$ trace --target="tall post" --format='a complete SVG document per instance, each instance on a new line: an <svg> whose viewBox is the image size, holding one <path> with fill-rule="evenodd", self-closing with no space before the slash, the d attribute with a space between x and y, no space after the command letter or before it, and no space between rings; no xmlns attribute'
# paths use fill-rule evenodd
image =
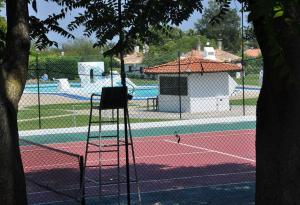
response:
<svg viewBox="0 0 300 205"><path fill-rule="evenodd" d="M243 105L243 113L244 117L246 115L245 104L245 81L244 77L245 79L244 63L244 21L243 23L244 19L244 5L242 1L242 9L241 14L242 12L241 22L242 20L241 24L242 28L241 29L242 41L241 43L242 57L241 63L242 67L242 91L243 101L242 99Z"/></svg>
<svg viewBox="0 0 300 205"><path fill-rule="evenodd" d="M39 65L39 55L37 52L36 57L36 75L37 79L38 93L38 119L39 129L41 129L41 108L40 103L41 105L40 100L40 80Z"/></svg>
<svg viewBox="0 0 300 205"><path fill-rule="evenodd" d="M113 58L111 54L110 57L110 71L111 83L111 87L113 87L113 71L112 60ZM114 109L112 109L112 118L114 121Z"/></svg>
<svg viewBox="0 0 300 205"><path fill-rule="evenodd" d="M124 121L125 143L126 164L126 175L127 195L127 204L130 205L131 203L131 199L130 192L131 194L130 187L130 179L129 160L129 156L128 137L128 98L126 94L125 96L126 100L125 98ZM123 46L124 36L122 20L122 4L121 0L118 0L118 11L119 31L120 56L121 68L121 81L124 89L127 93L126 78L124 63L124 54L123 50L124 50Z"/></svg>
<svg viewBox="0 0 300 205"><path fill-rule="evenodd" d="M178 53L178 72L179 70L178 75L178 89L179 101L179 105L180 119L182 119L182 105L181 90L181 67L180 56L181 54L179 50Z"/></svg>
<svg viewBox="0 0 300 205"><path fill-rule="evenodd" d="M111 76L110 74L111 80L111 87L113 87L113 64L112 60L113 58L111 54L110 59L110 72Z"/></svg>

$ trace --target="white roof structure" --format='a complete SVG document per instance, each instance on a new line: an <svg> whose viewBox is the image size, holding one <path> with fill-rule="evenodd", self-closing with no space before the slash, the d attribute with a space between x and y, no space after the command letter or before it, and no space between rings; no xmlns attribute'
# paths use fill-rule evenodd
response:
<svg viewBox="0 0 300 205"><path fill-rule="evenodd" d="M78 62L78 73L80 77L81 81L82 84L86 84L90 83L92 77L93 79L94 77L95 83L99 77L100 76L101 76L104 71L104 62Z"/></svg>
<svg viewBox="0 0 300 205"><path fill-rule="evenodd" d="M216 60L216 56L215 49L212 47L204 47L204 53L203 51L204 55L204 59L215 60Z"/></svg>

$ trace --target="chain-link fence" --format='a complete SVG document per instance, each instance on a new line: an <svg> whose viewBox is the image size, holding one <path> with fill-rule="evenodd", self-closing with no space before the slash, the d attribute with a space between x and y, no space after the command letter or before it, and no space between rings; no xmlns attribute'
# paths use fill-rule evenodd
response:
<svg viewBox="0 0 300 205"><path fill-rule="evenodd" d="M131 166L137 172L140 190L135 184L136 178L132 182L133 203L138 203L136 192L140 192L142 204L250 204L254 202L255 164L255 117L256 103L260 90L262 75L262 59L237 60L233 61L221 59L216 55L211 57L203 52L182 53L176 52L140 54L125 57L126 82L131 99L128 104L130 122L136 165L132 161L132 153L130 152ZM29 203L84 203L96 203L100 200L104 204L117 204L118 197L122 205L126 192L126 165L125 150L119 142L116 153L104 154L98 150L112 143L115 130L121 129L118 133L121 139L124 135L124 114L122 110L104 110L99 119L99 111L96 116L91 116L91 94L96 94L95 102L99 109L102 87L121 87L121 81L119 61L114 57L104 59L97 56L83 57L71 57L65 56L31 58L26 87L19 105L18 123L22 142L21 150L27 178ZM108 139L101 137L100 143L98 138L91 139L90 143L96 145L92 149L93 155L87 155L88 146L87 141L88 132L92 136L110 136ZM119 126L113 126L117 118L121 121ZM129 172L135 177L134 170ZM101 183L105 180L112 183ZM95 166L87 168L89 164ZM101 132L98 128L101 123ZM118 179L116 184L113 179Z"/></svg>

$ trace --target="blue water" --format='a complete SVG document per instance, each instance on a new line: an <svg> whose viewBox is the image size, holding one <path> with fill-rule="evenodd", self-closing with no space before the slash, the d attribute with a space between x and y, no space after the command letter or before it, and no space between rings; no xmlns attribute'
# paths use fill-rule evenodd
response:
<svg viewBox="0 0 300 205"><path fill-rule="evenodd" d="M159 93L158 88L157 86L140 86L138 87L137 87L133 90L129 90L130 93L134 92L133 93L133 98L136 99L140 99L152 97L156 97ZM61 95L62 94L69 94L67 93L63 93L59 91L56 83L53 83L49 84L40 84L39 91L41 93L54 94L58 95L57 94ZM26 85L25 88L24 93L38 93L38 88L37 84L29 84L31 85ZM80 88L80 83L70 83L70 86L74 88ZM76 96L76 93L72 93L73 95L75 94Z"/></svg>

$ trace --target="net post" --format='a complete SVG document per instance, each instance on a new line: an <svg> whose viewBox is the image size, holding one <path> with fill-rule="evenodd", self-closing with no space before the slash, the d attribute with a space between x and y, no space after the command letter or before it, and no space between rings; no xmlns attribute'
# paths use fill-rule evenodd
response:
<svg viewBox="0 0 300 205"><path fill-rule="evenodd" d="M84 179L85 175L84 170L85 172L84 167L84 160L83 156L79 156L79 162L80 174L79 178L80 176L80 200L79 198L80 202L80 205L85 205L85 186Z"/></svg>

